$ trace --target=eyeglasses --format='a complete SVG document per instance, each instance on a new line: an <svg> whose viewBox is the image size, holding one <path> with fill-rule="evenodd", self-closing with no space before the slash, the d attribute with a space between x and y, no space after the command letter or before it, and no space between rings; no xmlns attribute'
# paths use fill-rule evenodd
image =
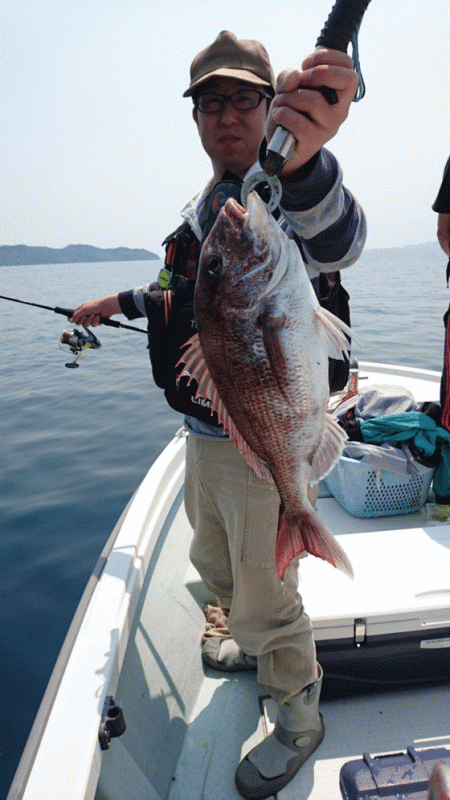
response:
<svg viewBox="0 0 450 800"><path fill-rule="evenodd" d="M263 99L272 99L270 95L264 92L256 90L239 90L230 95L224 95L212 93L204 93L194 98L194 107L203 113L209 114L221 112L225 105L226 101L230 101L235 109L240 111L253 109L259 106Z"/></svg>

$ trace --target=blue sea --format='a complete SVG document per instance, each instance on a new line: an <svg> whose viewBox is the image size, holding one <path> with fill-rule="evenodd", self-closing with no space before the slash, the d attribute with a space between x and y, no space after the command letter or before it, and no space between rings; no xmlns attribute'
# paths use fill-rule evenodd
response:
<svg viewBox="0 0 450 800"><path fill-rule="evenodd" d="M74 358L60 340L63 331L74 327L65 318L48 311L0 300L0 568L1 572L0 639L2 713L0 717L0 797L5 797L63 640L96 559L122 511L154 460L182 424L182 417L170 409L152 379L144 334L102 327L95 329L103 347L82 354L78 370L64 367ZM444 335L442 319L450 301L445 279L446 258L435 242L422 245L384 250L367 250L357 264L343 274L343 283L351 295L352 325L359 340L354 355L360 359L441 370ZM136 286L155 278L161 265L159 261L0 267L0 293L27 301L72 308L85 300ZM132 323L144 327L143 319Z"/></svg>

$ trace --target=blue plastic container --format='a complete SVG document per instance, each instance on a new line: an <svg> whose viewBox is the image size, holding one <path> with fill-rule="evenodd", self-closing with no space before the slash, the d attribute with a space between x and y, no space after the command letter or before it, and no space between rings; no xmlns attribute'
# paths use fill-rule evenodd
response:
<svg viewBox="0 0 450 800"><path fill-rule="evenodd" d="M348 513L355 517L368 518L414 513L426 503L435 469L430 469L419 475L408 475L385 470L378 470L362 461L342 456L324 481L328 489Z"/></svg>

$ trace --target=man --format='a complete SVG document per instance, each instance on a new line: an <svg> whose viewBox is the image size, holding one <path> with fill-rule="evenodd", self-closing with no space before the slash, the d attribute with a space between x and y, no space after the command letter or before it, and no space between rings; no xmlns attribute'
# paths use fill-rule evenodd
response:
<svg viewBox="0 0 450 800"><path fill-rule="evenodd" d="M433 211L438 212L437 238L442 249L449 258L447 266L447 285L450 277L450 156L446 163L440 188L437 196L432 206ZM440 425L450 431L450 314L450 306L444 316L444 325L446 329L444 351L444 360L440 391L440 401L442 409ZM437 496L438 503L445 504L450 504L450 496Z"/></svg>
<svg viewBox="0 0 450 800"><path fill-rule="evenodd" d="M438 213L438 217L437 238L443 251L450 257L450 157L446 163L440 188L437 196L432 206L433 210Z"/></svg>
<svg viewBox="0 0 450 800"><path fill-rule="evenodd" d="M211 637L204 642L202 656L207 665L226 671L257 668L257 677L278 703L279 715L275 731L239 763L235 782L242 796L260 798L272 795L286 785L323 738L323 723L318 708L322 671L317 664L311 626L298 593L298 558L290 565L282 583L275 570L275 543L280 499L274 486L256 477L220 427L188 398L182 403L177 401L180 384L171 366L163 384L172 407L186 411L185 424L189 432L186 461L185 508L194 532L190 558L226 615L232 638ZM275 80L266 50L259 42L240 40L225 30L191 64L191 82L184 95L193 97L193 115L203 147L211 159L213 176L207 187L183 208L183 241L190 241L182 259L185 276L192 261L192 239L198 247L218 209L217 198L241 180L259 169L258 150L265 134L269 141L278 124L295 134L296 146L283 170L280 224L297 242L316 291L320 275L333 275L359 258L365 239L365 217L353 197L342 185L342 175L336 159L322 146L335 135L346 116L359 83L350 58L342 52L319 49L304 61L301 69L286 70ZM82 304L73 314L73 322L96 326L101 318L124 312L129 319L148 315L150 332L156 326L162 295L149 286ZM180 328L184 305L175 305L183 293L175 291L168 332ZM317 88L325 85L336 90L338 102L330 106ZM166 257L170 268L181 260ZM168 254L179 239L170 239ZM183 331L180 344L191 336Z"/></svg>

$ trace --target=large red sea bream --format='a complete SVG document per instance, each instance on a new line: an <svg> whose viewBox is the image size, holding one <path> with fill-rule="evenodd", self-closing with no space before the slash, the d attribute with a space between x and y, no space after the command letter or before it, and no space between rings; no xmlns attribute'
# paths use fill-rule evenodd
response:
<svg viewBox="0 0 450 800"><path fill-rule="evenodd" d="M198 332L181 360L185 365L184 373L198 382L197 396L210 399L220 421L248 463L259 476L275 482L281 499L276 548L276 567L281 579L293 557L305 550L352 575L352 570L346 555L318 518L307 496L307 483L316 483L330 471L342 452L345 434L328 413L328 356L339 358L349 354L349 328L319 305L297 247L283 232L256 193L250 193L246 210L233 199L227 200L202 248L194 302Z"/></svg>

